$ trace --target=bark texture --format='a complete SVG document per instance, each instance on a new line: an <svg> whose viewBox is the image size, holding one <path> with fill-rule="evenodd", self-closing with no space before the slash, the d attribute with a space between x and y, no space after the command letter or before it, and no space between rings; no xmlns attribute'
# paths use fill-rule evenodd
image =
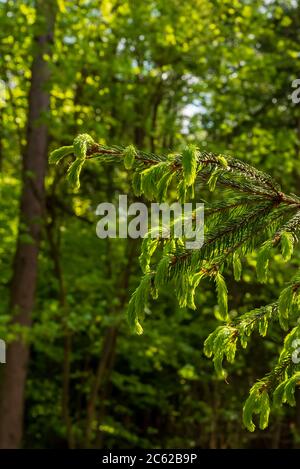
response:
<svg viewBox="0 0 300 469"><path fill-rule="evenodd" d="M44 59L45 54L50 54L53 39L56 10L56 3L52 0L36 0L36 14L35 35L33 45L33 56L31 82L29 98L27 129L27 143L23 155L22 181L23 185L20 203L20 227L14 261L10 304L14 322L30 328L32 320L32 311L34 306L37 278L37 270L39 245L44 209L44 201L45 195L44 182L47 165L47 150L48 128L43 117L49 109L50 96L49 89L49 77L50 73L48 64ZM19 339L8 346L6 364L4 368L1 386L0 417L0 448L19 448L22 443L25 387L29 356L29 346Z"/></svg>

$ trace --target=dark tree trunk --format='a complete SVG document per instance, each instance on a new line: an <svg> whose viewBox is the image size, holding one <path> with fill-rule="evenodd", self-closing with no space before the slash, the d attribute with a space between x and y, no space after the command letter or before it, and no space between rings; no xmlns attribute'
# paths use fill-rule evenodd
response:
<svg viewBox="0 0 300 469"><path fill-rule="evenodd" d="M43 114L49 110L50 96L46 86L49 80L49 67L43 56L50 53L54 29L56 1L50 0L37 0L36 5L37 20L34 44L31 85L29 96L29 108L27 130L27 143L23 156L23 170L22 174L23 184L20 205L20 226L14 262L13 276L11 286L11 309L14 322L27 327L31 326L31 313L34 305L37 275L37 264L41 229L44 210L44 181L47 164L47 145L48 131L47 124L42 121ZM9 345L7 352L7 357L3 375L2 390L2 396L0 404L0 448L17 448L21 445L24 407L24 394L29 355L29 347L20 340Z"/></svg>
<svg viewBox="0 0 300 469"><path fill-rule="evenodd" d="M113 368L119 330L119 325L115 325L108 328L105 334L102 349L97 368L90 396L89 397L87 405L87 411L86 432L85 436L84 447L88 448L92 447L92 426L97 414L97 406L100 390L105 391L103 388L109 378ZM112 315L123 310L128 300L128 293L129 281L133 265L132 261L135 257L136 244L132 240L128 240L125 257L127 261L118 285L118 289L122 292L119 297L120 303L118 311L112 311ZM100 413L104 413L103 402ZM98 438L99 440L99 432L96 432Z"/></svg>

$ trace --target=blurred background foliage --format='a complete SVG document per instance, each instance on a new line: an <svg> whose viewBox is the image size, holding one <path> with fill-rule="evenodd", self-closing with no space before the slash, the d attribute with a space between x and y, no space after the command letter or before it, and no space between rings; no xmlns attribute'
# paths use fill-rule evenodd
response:
<svg viewBox="0 0 300 469"><path fill-rule="evenodd" d="M22 338L30 344L31 350L26 388L23 446L38 448L84 447L135 447L152 448L199 447L220 448L297 447L300 443L300 400L296 409L286 408L272 415L269 429L251 434L243 429L241 421L242 404L252 383L271 369L282 340L282 332L275 326L267 339L254 336L248 349L240 352L236 363L230 366L228 382L217 379L211 362L203 354L203 342L219 323L214 316L216 301L213 284L204 283L197 295L197 311L178 308L172 291L168 291L146 311L147 319L144 336L131 336L125 318L126 305L141 275L138 264L139 240L101 240L96 237L96 206L103 201L117 202L119 194L130 193L130 176L122 168L90 164L84 169L80 193L74 193L64 180L65 168L50 168L46 180L47 196L39 258L39 272L32 328L10 324L9 291L18 226L18 211L21 183L22 154L26 145L26 128L32 57L38 44L34 40L37 9L33 0L0 0L0 263L0 337L9 341ZM88 132L98 143L133 145L143 149L159 152L180 148L186 141L195 142L203 149L233 155L271 173L287 191L297 192L299 187L300 106L291 102L292 81L300 76L300 6L296 0L167 0L67 0L59 1L51 56L43 56L52 73L48 84L52 110L41 117L49 130L49 151L61 145L69 145L77 133ZM258 285L255 273L255 256L248 256L241 283L227 277L232 315L276 299L280 288L294 274L300 263L299 254L287 265L273 263L269 283ZM210 196L204 187L199 197L207 201ZM92 408L91 419L86 414Z"/></svg>

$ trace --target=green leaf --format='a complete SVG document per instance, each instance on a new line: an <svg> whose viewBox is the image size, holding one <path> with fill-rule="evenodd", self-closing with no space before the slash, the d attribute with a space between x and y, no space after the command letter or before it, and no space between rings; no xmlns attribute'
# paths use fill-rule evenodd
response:
<svg viewBox="0 0 300 469"><path fill-rule="evenodd" d="M265 391L264 391L261 396L260 401L260 416L259 425L260 429L265 430L263 429L267 428L269 422L270 408L269 396L267 392Z"/></svg>
<svg viewBox="0 0 300 469"><path fill-rule="evenodd" d="M216 285L217 289L218 302L219 310L220 315L223 320L227 320L228 318L228 292L226 284L224 279L220 272L218 272L215 276Z"/></svg>
<svg viewBox="0 0 300 469"><path fill-rule="evenodd" d="M183 150L182 155L182 164L185 183L187 187L188 187L194 184L196 178L197 172L197 168L198 154L197 147L193 145L189 145Z"/></svg>
<svg viewBox="0 0 300 469"><path fill-rule="evenodd" d="M129 325L132 331L139 335L143 334L143 329L140 323L140 319L143 317L146 304L147 304L149 293L150 293L152 276L150 274L146 274L142 279L139 285L133 294L129 303L128 307L127 316Z"/></svg>
<svg viewBox="0 0 300 469"><path fill-rule="evenodd" d="M77 191L80 187L80 176L82 168L86 160L82 159L76 159L70 166L67 172L67 178L69 182L74 188Z"/></svg>
<svg viewBox="0 0 300 469"><path fill-rule="evenodd" d="M243 408L243 420L244 424L249 431L252 432L255 430L255 425L253 422L253 414L260 414L260 418L259 425L261 429L266 428L268 424L270 409L269 398L268 393L266 389L264 389L265 385L264 382L261 381L254 384L251 389L248 399L247 399Z"/></svg>
<svg viewBox="0 0 300 469"><path fill-rule="evenodd" d="M141 253L139 257L139 261L142 269L144 273L148 272L150 269L150 265L151 259L153 255L159 244L159 240L154 238L151 238L151 233L149 233L143 240L141 248Z"/></svg>
<svg viewBox="0 0 300 469"><path fill-rule="evenodd" d="M269 261L271 254L273 246L273 244L272 240L267 240L262 246L259 251L258 254L257 259L257 263L256 267L258 280L261 282L265 282L267 279Z"/></svg>
<svg viewBox="0 0 300 469"><path fill-rule="evenodd" d="M172 179L175 174L174 172L166 172L162 177L158 183L157 190L157 198L158 202L161 202L165 200L167 196L167 191Z"/></svg>
<svg viewBox="0 0 300 469"><path fill-rule="evenodd" d="M240 258L238 253L236 252L234 252L233 257L233 267L234 277L236 281L240 281L241 277L242 270L242 266Z"/></svg>
<svg viewBox="0 0 300 469"><path fill-rule="evenodd" d="M170 257L168 256L163 256L159 262L156 270L155 279L155 286L158 291L166 282L168 278L169 274Z"/></svg>
<svg viewBox="0 0 300 469"><path fill-rule="evenodd" d="M168 163L164 162L160 162L141 172L141 189L145 196L149 200L153 200L157 198L157 187L160 180L168 169Z"/></svg>
<svg viewBox="0 0 300 469"><path fill-rule="evenodd" d="M130 145L126 147L123 152L124 160L124 165L127 170L131 169L134 163L135 159L137 153L135 147L132 145Z"/></svg>
<svg viewBox="0 0 300 469"><path fill-rule="evenodd" d="M296 405L295 392L295 387L300 385L300 372L296 372L295 374L286 381L283 395L282 400L282 401L287 403L291 406L295 406Z"/></svg>
<svg viewBox="0 0 300 469"><path fill-rule="evenodd" d="M220 163L224 168L228 168L228 163L226 159L223 155L218 155L217 158Z"/></svg>
<svg viewBox="0 0 300 469"><path fill-rule="evenodd" d="M289 316L293 300L294 293L293 292L292 286L289 286L286 288L280 293L278 306L279 317L279 321L280 323L283 327L285 329L286 320L290 317Z"/></svg>
<svg viewBox="0 0 300 469"><path fill-rule="evenodd" d="M284 259L286 261L290 260L291 257L293 253L294 239L294 237L291 232L283 231L280 236L281 251Z"/></svg>
<svg viewBox="0 0 300 469"><path fill-rule="evenodd" d="M87 134L80 134L75 138L73 143L74 153L77 159L84 159L86 158L86 154L89 147L94 144L94 141L92 137Z"/></svg>
<svg viewBox="0 0 300 469"><path fill-rule="evenodd" d="M65 0L57 0L58 8L60 12L65 13L66 11Z"/></svg>
<svg viewBox="0 0 300 469"><path fill-rule="evenodd" d="M182 180L178 183L177 188L177 192L179 201L183 204L185 201L186 200L187 188L186 184L184 180Z"/></svg>
<svg viewBox="0 0 300 469"><path fill-rule="evenodd" d="M64 146L51 152L49 158L49 163L52 164L58 164L64 157L69 155L73 153L73 145L71 146Z"/></svg>
<svg viewBox="0 0 300 469"><path fill-rule="evenodd" d="M141 187L141 175L140 173L136 171L133 176L132 181L132 185L134 193L138 198L140 196L142 192Z"/></svg>
<svg viewBox="0 0 300 469"><path fill-rule="evenodd" d="M221 172L220 169L216 168L211 174L208 181L208 182L209 189L212 193L215 189L218 177L219 176Z"/></svg>
<svg viewBox="0 0 300 469"><path fill-rule="evenodd" d="M133 297L132 297L129 303L127 313L128 322L132 331L138 335L140 335L143 333L143 329L138 319L136 312L135 302L135 298Z"/></svg>
<svg viewBox="0 0 300 469"><path fill-rule="evenodd" d="M277 386L273 394L273 402L275 407L277 407L281 406L284 392L286 381L284 381Z"/></svg>

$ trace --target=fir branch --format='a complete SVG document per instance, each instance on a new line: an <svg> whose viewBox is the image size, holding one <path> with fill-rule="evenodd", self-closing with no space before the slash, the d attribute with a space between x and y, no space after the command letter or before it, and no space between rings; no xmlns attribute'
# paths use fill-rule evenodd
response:
<svg viewBox="0 0 300 469"><path fill-rule="evenodd" d="M136 195L144 195L147 199L161 201L167 198L169 186L175 181L178 199L183 202L188 198L194 199L195 189L199 190L205 183L212 192L217 187L223 190L223 200L205 208L206 223L205 242L199 251L186 250L182 239L176 240L171 236L169 240L148 238L144 240L140 260L144 275L139 286L133 294L128 309L128 319L131 329L138 334L142 333L141 321L143 320L145 305L150 294L156 299L159 292L169 281L173 282L180 307L196 308L194 300L195 290L203 277L211 277L216 281L217 293L221 319L228 321L227 288L222 272L225 263L231 259L236 281L241 277L242 266L240 256L258 248L257 269L259 280L266 280L269 262L275 253L274 248L279 248L285 261L291 258L300 227L300 198L293 194L285 194L271 176L238 159L228 156L204 152L195 146L188 146L181 152L159 155L139 150L133 147L99 145L86 133L75 138L72 146L55 150L50 157L50 163L57 163L72 152L76 158L68 171L68 179L79 188L79 176L84 163L91 159L111 163L123 163L126 169L133 169L132 187ZM277 319L283 329L287 329L299 309L300 277L298 273L281 293L277 302L253 310L216 329L205 341L205 354L212 356L217 373L221 376L226 376L223 366L224 358L230 363L234 361L238 340L245 348L253 330L257 329L262 336L266 335L269 323ZM300 380L300 365L296 365L292 359L292 340L300 338L300 326L296 325L285 338L284 345L276 366L270 373L252 387L244 408L244 423L250 431L254 431L253 414L260 414L259 428L267 427L270 410L270 397L273 392L275 401L294 404L294 391ZM153 254L160 247L160 252L156 266L151 265ZM224 190L236 194L224 202Z"/></svg>

